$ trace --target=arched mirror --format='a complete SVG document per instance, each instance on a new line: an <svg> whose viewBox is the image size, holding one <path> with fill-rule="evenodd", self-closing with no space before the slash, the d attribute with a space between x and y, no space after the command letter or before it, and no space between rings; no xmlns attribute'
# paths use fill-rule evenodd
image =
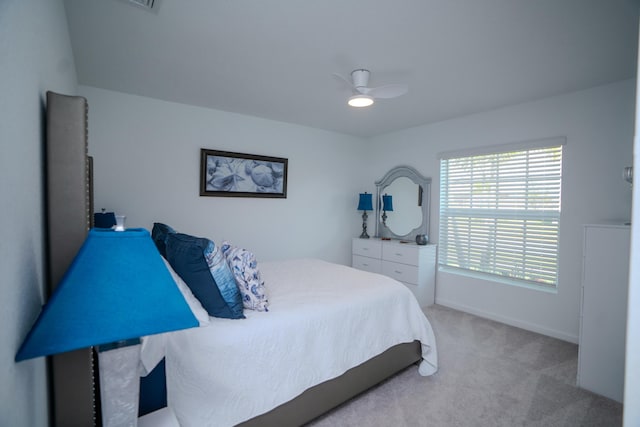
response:
<svg viewBox="0 0 640 427"><path fill-rule="evenodd" d="M411 166L399 166L392 169L381 179L375 182L377 188L376 219L376 237L391 238L403 240L415 240L416 235L421 234L429 235L430 191L431 179L423 176Z"/></svg>

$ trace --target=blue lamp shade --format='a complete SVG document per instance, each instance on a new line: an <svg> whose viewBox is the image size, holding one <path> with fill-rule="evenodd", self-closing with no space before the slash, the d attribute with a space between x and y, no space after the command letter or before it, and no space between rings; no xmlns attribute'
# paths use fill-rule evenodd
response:
<svg viewBox="0 0 640 427"><path fill-rule="evenodd" d="M136 338L143 336L198 326L197 321L164 264L147 230L141 229L131 229L124 231L92 229L62 280L41 313L16 355L17 361Z"/></svg>
<svg viewBox="0 0 640 427"><path fill-rule="evenodd" d="M393 209L392 196L386 194L382 196L383 207L383 211L387 211L388 212L393 211Z"/></svg>
<svg viewBox="0 0 640 427"><path fill-rule="evenodd" d="M372 203L372 194L366 193L367 192L363 193L359 193L359 201L357 210L364 211L371 211L373 210Z"/></svg>

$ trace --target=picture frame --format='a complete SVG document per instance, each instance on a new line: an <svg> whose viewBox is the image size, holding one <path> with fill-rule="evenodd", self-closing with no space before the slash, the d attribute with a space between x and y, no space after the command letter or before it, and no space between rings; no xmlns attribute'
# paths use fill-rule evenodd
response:
<svg viewBox="0 0 640 427"><path fill-rule="evenodd" d="M287 184L288 158L283 158L208 149L201 148L200 161L200 196L229 197L287 198Z"/></svg>

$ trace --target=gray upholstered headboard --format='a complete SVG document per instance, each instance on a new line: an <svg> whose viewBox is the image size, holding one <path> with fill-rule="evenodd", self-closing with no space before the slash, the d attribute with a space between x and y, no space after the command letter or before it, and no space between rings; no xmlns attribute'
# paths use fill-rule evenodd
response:
<svg viewBox="0 0 640 427"><path fill-rule="evenodd" d="M78 96L67 96L47 91L46 140L46 182L47 248L48 290L50 295L66 271L82 244L91 225L92 199L91 165L88 155L88 108L86 99ZM50 357L50 366L52 425L70 427L96 426L96 401L94 383L93 353L91 349L84 349Z"/></svg>

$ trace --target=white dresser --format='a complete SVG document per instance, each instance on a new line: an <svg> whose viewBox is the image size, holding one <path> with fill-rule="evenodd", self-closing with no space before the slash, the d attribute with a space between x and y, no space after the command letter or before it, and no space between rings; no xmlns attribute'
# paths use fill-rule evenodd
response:
<svg viewBox="0 0 640 427"><path fill-rule="evenodd" d="M421 306L427 306L434 303L435 297L436 244L432 244L421 246L414 243L401 243L397 240L384 241L377 238L364 239L358 238L353 238L352 247L352 266L359 269L382 274L393 278L405 284L413 293Z"/></svg>
<svg viewBox="0 0 640 427"><path fill-rule="evenodd" d="M621 225L585 225L584 229L583 272L578 365L577 381L578 386L615 400L621 403L623 396L625 353L625 340L630 244L630 227Z"/></svg>

